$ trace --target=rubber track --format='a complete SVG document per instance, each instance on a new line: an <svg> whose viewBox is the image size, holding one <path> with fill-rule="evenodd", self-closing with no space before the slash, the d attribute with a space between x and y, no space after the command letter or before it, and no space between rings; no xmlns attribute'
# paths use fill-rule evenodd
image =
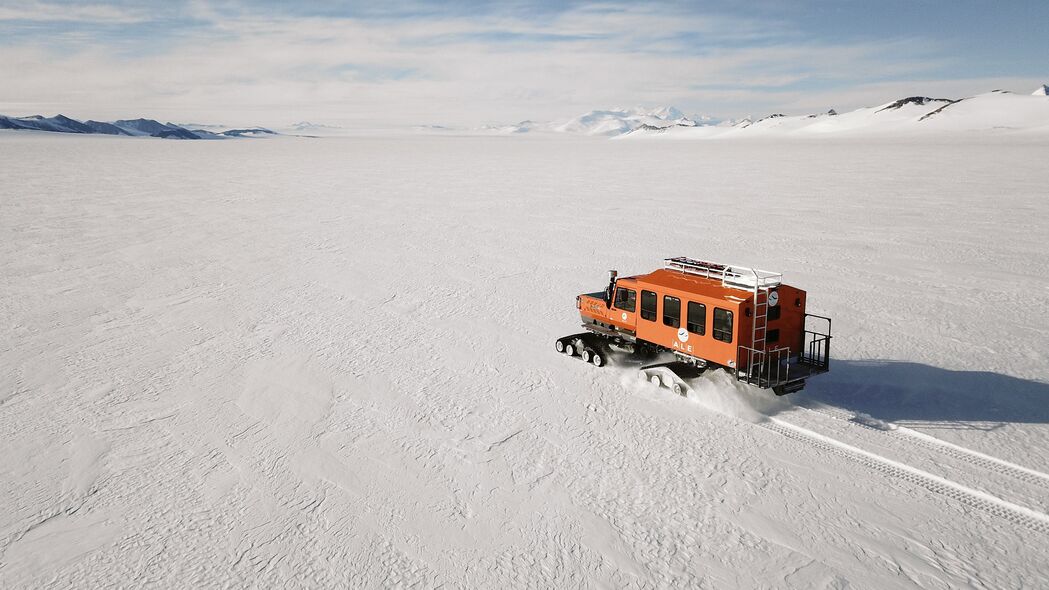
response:
<svg viewBox="0 0 1049 590"><path fill-rule="evenodd" d="M854 415L846 411L824 406L808 407L799 405L801 409L817 413L895 438L909 441L917 446L941 452L945 455L994 472L1012 477L1024 482L1049 488L1049 474L1031 469L969 449L905 427L897 426L896 430L887 430L875 427L856 420Z"/></svg>
<svg viewBox="0 0 1049 590"><path fill-rule="evenodd" d="M852 446L832 438L783 421L774 417L758 425L785 437L802 442L866 466L884 474L919 486L995 516L1038 532L1049 535L1049 515L1006 501L986 493L969 488L935 475Z"/></svg>

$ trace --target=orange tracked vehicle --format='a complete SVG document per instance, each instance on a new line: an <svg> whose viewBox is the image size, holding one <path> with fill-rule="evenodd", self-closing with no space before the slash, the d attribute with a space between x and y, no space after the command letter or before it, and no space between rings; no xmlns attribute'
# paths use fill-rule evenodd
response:
<svg viewBox="0 0 1049 590"><path fill-rule="evenodd" d="M803 389L807 378L828 371L832 320L806 312L806 291L782 283L782 274L733 265L718 264L681 257L665 259L663 268L644 275L619 278L616 271L610 271L609 283L605 291L580 295L575 299L586 332L556 339L556 350L602 367L608 362L612 348L646 357L661 352L672 353L676 360L642 366L641 375L683 394L687 387L684 378L695 376L707 368L724 368L734 373L737 379L782 395Z"/></svg>

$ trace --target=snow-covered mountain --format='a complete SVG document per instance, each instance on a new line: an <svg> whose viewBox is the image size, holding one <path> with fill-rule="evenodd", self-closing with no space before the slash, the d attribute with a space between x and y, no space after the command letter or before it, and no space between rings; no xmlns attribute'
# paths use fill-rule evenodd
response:
<svg viewBox="0 0 1049 590"><path fill-rule="evenodd" d="M1049 133L1049 104L1044 86L1030 95L997 90L968 98L956 99L911 96L881 105L839 114L832 109L826 113L790 116L778 113L753 121L746 119L731 125L698 125L690 127L672 126L657 128L643 126L622 134L623 138L663 138L696 139L737 137L848 135L906 135L930 133L969 132L981 131Z"/></svg>
<svg viewBox="0 0 1049 590"><path fill-rule="evenodd" d="M476 130L485 133L511 135L540 132L617 138L660 137L691 138L793 134L871 133L876 134L933 131L948 131L1049 129L1049 101L1042 100L1049 92L1049 85L1043 85L1030 96L997 90L986 94L963 99L911 96L876 106L839 114L834 108L817 114L793 115L775 113L763 117L726 120L700 115L686 115L679 108L667 106L650 109L640 107L593 110L569 119L550 122L523 121L515 124L487 125Z"/></svg>
<svg viewBox="0 0 1049 590"><path fill-rule="evenodd" d="M504 125L486 125L479 128L483 132L488 132L507 135L525 133L536 131L552 131L553 124L549 123L542 123L529 120L525 120L517 123Z"/></svg>
<svg viewBox="0 0 1049 590"><path fill-rule="evenodd" d="M528 120L513 124L483 126L479 130L486 133L507 134L518 134L536 132L561 133L581 135L614 137L643 128L655 130L674 126L691 127L699 125L717 124L719 121L708 116L687 116L674 106L664 106L652 109L646 109L641 107L629 108L615 108L589 111L566 120L539 122Z"/></svg>
<svg viewBox="0 0 1049 590"><path fill-rule="evenodd" d="M214 131L207 129L197 129L172 123L161 123L155 120L142 118L103 122L91 120L83 122L59 114L53 117L45 117L38 115L23 117L12 117L0 115L0 129L40 131L62 133L98 134L153 137L172 139L223 139L233 137L276 135L273 131L259 127L240 129L225 129Z"/></svg>
<svg viewBox="0 0 1049 590"><path fill-rule="evenodd" d="M229 137L260 137L270 135L277 135L276 131L260 127L253 127L247 128L228 129L220 134Z"/></svg>
<svg viewBox="0 0 1049 590"><path fill-rule="evenodd" d="M155 120L139 118L131 120L118 120L113 122L114 125L123 129L134 135L143 135L152 136L166 131L170 131L176 128L182 128L172 125L165 125Z"/></svg>
<svg viewBox="0 0 1049 590"><path fill-rule="evenodd" d="M341 128L324 124L310 122L308 121L301 121L291 125L290 128L299 131L307 132L308 131L314 131L328 129L339 129Z"/></svg>
<svg viewBox="0 0 1049 590"><path fill-rule="evenodd" d="M304 120L286 126L274 128L279 134L316 137L330 137L345 136L351 134L353 130L336 125L314 122Z"/></svg>
<svg viewBox="0 0 1049 590"><path fill-rule="evenodd" d="M113 135L132 135L130 132L112 123L89 120L84 123L92 129L94 133Z"/></svg>
<svg viewBox="0 0 1049 590"><path fill-rule="evenodd" d="M659 129L673 126L692 127L697 124L688 118L679 110L673 107L662 107L654 110L647 110L639 108L625 109L597 110L582 114L554 127L555 131L588 135L616 136L644 127Z"/></svg>
<svg viewBox="0 0 1049 590"><path fill-rule="evenodd" d="M60 114L53 117L45 117L38 115L16 118L0 115L0 129L16 129L68 133L92 133L96 132L89 126Z"/></svg>

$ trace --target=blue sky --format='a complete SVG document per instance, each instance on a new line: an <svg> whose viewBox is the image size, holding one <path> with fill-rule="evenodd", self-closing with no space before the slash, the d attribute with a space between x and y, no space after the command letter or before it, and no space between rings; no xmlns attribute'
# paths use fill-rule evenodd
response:
<svg viewBox="0 0 1049 590"><path fill-rule="evenodd" d="M851 109L915 94L959 97L1001 88L1027 93L1049 79L1049 47L1042 29L1049 20L1049 1L989 3L970 0L797 1L624 3L542 2L334 2L291 3L270 1L110 2L0 1L0 56L11 74L0 88L0 112L9 114L56 113L97 118L140 115L180 121L281 125L304 119L345 125L478 124L568 117L597 107L674 105L688 112L724 117Z"/></svg>

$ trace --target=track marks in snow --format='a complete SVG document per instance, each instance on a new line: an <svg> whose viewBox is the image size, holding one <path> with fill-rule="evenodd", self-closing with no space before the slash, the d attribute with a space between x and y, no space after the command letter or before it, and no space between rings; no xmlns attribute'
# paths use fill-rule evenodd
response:
<svg viewBox="0 0 1049 590"><path fill-rule="evenodd" d="M766 395L755 395L753 388L742 386L724 375L712 374L694 382L691 398L708 408L753 423L787 437L807 443L872 468L882 473L920 486L1019 525L1049 534L1049 517L1046 513L1003 498L1005 489L990 492L973 488L908 464L916 451L932 451L936 454L929 458L937 465L936 455L943 455L989 471L1012 477L1025 484L1045 490L1049 481L1049 475L960 446L907 428L824 404L814 403L804 406L792 406L788 400L770 398ZM898 451L905 460L899 461L836 439L837 434L858 434L851 429L875 434L887 447ZM829 434L812 430L790 421L807 415L829 417L846 429L840 433Z"/></svg>
<svg viewBox="0 0 1049 590"><path fill-rule="evenodd" d="M991 471L1012 477L1021 481L1049 489L1049 474L1025 467L970 449L955 444L909 428L882 422L873 422L850 412L822 404L816 404L811 406L800 406L804 409L821 414L884 434L889 437L944 454L951 457Z"/></svg>
<svg viewBox="0 0 1049 590"><path fill-rule="evenodd" d="M1013 523L1049 535L1049 515L1003 500L990 494L969 488L935 475L847 444L835 439L795 425L775 417L770 417L768 421L759 423L760 426L791 439L799 441L866 466L891 477L914 484Z"/></svg>

